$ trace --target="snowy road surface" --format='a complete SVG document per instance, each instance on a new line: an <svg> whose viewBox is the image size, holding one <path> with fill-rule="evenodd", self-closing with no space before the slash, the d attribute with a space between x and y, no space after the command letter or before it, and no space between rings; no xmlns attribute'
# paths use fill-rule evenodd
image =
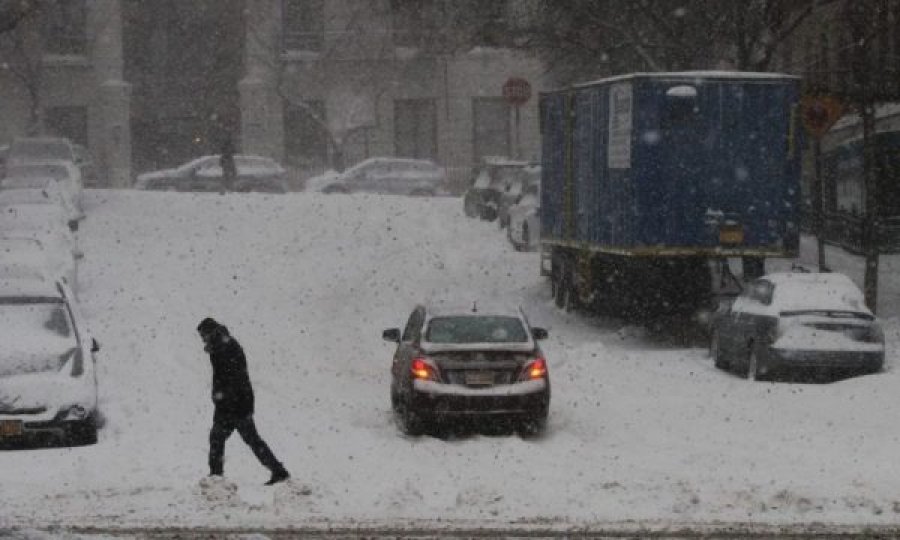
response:
<svg viewBox="0 0 900 540"><path fill-rule="evenodd" d="M703 348L678 345L618 322L562 313L553 307L545 280L538 275L538 254L513 252L494 225L464 218L460 200L290 194L283 196L92 191L87 194L88 217L78 234L86 255L81 267L82 300L93 334L102 344L99 371L105 424L96 447L0 452L0 529L19 526L287 528L292 527L366 526L543 529L561 530L618 524L664 531L698 523L791 525L821 523L855 527L900 525L900 375L897 370L900 323L900 266L893 257L882 261L880 312L885 316L889 350L885 373L826 384L753 383L714 369ZM392 423L388 397L390 345L380 340L383 328L402 325L415 301L440 298L470 300L490 296L521 302L534 324L551 330L545 348L551 371L553 394L548 432L539 439L474 434L448 440L402 437ZM257 396L257 426L295 478L289 484L263 488L267 474L235 435L226 449L226 475L239 486L234 497L204 497L197 484L206 472L207 431L211 421L209 364L194 330L206 315L226 323L245 348Z"/></svg>

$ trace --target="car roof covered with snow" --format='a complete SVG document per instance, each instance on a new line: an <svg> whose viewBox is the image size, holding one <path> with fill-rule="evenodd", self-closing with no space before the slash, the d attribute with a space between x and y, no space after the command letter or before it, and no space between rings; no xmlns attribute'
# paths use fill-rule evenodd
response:
<svg viewBox="0 0 900 540"><path fill-rule="evenodd" d="M468 303L464 303L456 301L445 303L441 302L423 303L428 318L451 316L508 316L524 319L524 315L519 307L511 304L495 301L476 300Z"/></svg>
<svg viewBox="0 0 900 540"><path fill-rule="evenodd" d="M63 297L55 281L50 281L45 279L12 277L10 278L0 278L0 299L7 298L25 297L48 298L55 298L62 299Z"/></svg>
<svg viewBox="0 0 900 540"><path fill-rule="evenodd" d="M56 180L50 175L37 175L33 176L25 175L16 175L14 176L9 176L0 181L0 187L5 190L12 189L44 189L49 186L51 189L55 186Z"/></svg>
<svg viewBox="0 0 900 540"><path fill-rule="evenodd" d="M871 311L867 307L862 293L848 276L838 273L815 273L785 272L768 274L763 278L775 286L772 303L772 308L782 311L826 310L859 312L871 315Z"/></svg>

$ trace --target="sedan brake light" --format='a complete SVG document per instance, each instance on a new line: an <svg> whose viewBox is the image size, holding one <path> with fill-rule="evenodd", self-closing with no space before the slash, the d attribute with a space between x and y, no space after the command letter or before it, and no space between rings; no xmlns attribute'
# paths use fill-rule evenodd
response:
<svg viewBox="0 0 900 540"><path fill-rule="evenodd" d="M414 379L425 380L438 381L437 368L424 357L417 357L419 358L414 358L411 364L411 372Z"/></svg>
<svg viewBox="0 0 900 540"><path fill-rule="evenodd" d="M536 380L545 378L547 374L547 370L546 361L540 357L528 363L523 370L519 378L520 381Z"/></svg>

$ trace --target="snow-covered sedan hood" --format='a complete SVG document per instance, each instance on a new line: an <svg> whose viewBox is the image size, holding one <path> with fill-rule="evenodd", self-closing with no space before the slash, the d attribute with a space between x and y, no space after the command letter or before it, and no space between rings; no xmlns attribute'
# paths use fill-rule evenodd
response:
<svg viewBox="0 0 900 540"><path fill-rule="evenodd" d="M74 405L79 405L89 410L96 407L96 398L91 377L72 377L65 367L64 369L4 377L0 377L0 416L19 413L15 416L21 419L21 413L38 415L31 420L51 420L59 411Z"/></svg>
<svg viewBox="0 0 900 540"><path fill-rule="evenodd" d="M136 178L138 182L144 182L157 179L170 178L176 175L176 169L163 169L139 174Z"/></svg>
<svg viewBox="0 0 900 540"><path fill-rule="evenodd" d="M0 352L0 379L13 376L34 373L59 371L60 367L77 350L74 341L46 336L47 341L42 342L28 339L24 340L16 339L14 343L7 344Z"/></svg>
<svg viewBox="0 0 900 540"><path fill-rule="evenodd" d="M305 191L316 192L321 191L329 186L339 182L341 178L341 175L335 171L331 170L320 175L310 178L305 181L304 188Z"/></svg>
<svg viewBox="0 0 900 540"><path fill-rule="evenodd" d="M0 416L25 411L31 414L45 415L49 420L59 409L76 404L89 409L94 407L96 397L92 389L93 380L83 365L82 376L72 376L73 370L79 354L81 362L87 362L83 351L79 349L74 337L55 336L51 333L35 333L31 335L21 335L11 344L0 352Z"/></svg>

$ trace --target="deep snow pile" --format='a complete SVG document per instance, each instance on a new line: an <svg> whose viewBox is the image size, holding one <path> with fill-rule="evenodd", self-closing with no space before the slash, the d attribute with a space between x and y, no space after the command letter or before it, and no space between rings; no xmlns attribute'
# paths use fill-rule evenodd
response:
<svg viewBox="0 0 900 540"><path fill-rule="evenodd" d="M882 304L890 350L885 373L828 384L752 383L714 369L703 348L677 346L619 322L561 313L554 308L535 253L514 253L494 225L464 218L460 200L292 193L279 196L95 191L87 193L88 218L79 234L86 257L80 269L83 309L102 348L99 365L102 404L107 420L96 447L0 452L0 526L70 524L109 526L143 525L282 526L328 523L454 523L469 526L507 523L561 527L633 520L653 526L704 521L794 523L894 524L900 522L897 454L900 449L900 377L896 371L900 305L897 260L885 257L882 269ZM522 303L534 324L549 328L551 337L545 344L554 388L548 433L536 440L478 434L450 440L402 437L392 423L388 395L391 345L380 340L383 328L401 326L415 302L445 298L457 301L489 297ZM226 449L226 475L237 484L237 492L201 493L210 421L209 366L194 328L207 315L224 322L245 347L257 396L257 426L295 478L287 486L262 487L268 475L234 434ZM842 255L833 262L861 279L860 263Z"/></svg>

